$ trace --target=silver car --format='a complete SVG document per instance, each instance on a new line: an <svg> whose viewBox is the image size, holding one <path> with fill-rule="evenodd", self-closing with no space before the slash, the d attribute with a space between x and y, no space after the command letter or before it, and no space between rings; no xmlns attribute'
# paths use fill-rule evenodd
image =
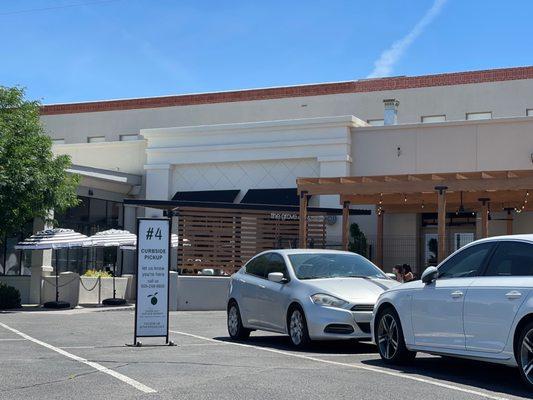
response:
<svg viewBox="0 0 533 400"><path fill-rule="evenodd" d="M227 309L228 331L232 339L245 339L254 330L262 330L288 334L293 345L297 347L306 346L311 340L364 339L371 339L370 326L373 307L379 295L384 291L398 284L367 259L354 253L342 251L307 249L269 251L258 254L236 273L232 277L229 290Z"/></svg>

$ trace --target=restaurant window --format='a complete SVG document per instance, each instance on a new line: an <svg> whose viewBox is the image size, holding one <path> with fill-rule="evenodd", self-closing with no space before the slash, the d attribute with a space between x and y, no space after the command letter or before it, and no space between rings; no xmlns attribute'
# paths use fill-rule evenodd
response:
<svg viewBox="0 0 533 400"><path fill-rule="evenodd" d="M434 123L445 122L446 120L446 116L444 115L435 115L431 116L422 116L421 118L421 122L424 123Z"/></svg>
<svg viewBox="0 0 533 400"><path fill-rule="evenodd" d="M88 137L88 143L98 143L105 142L105 136L96 136L92 137Z"/></svg>
<svg viewBox="0 0 533 400"><path fill-rule="evenodd" d="M27 251L16 250L15 245L24 238L32 234L33 223L27 223L20 232L13 234L7 235L0 239L0 275L30 275L31 271L31 252Z"/></svg>
<svg viewBox="0 0 533 400"><path fill-rule="evenodd" d="M533 109L527 109L526 112L526 116L533 116Z"/></svg>
<svg viewBox="0 0 533 400"><path fill-rule="evenodd" d="M473 112L471 113L467 113L466 115L466 119L469 120L478 120L491 119L492 117L492 112Z"/></svg>
<svg viewBox="0 0 533 400"><path fill-rule="evenodd" d="M55 218L58 222L58 227L65 228L69 228L86 235L91 236L97 232L109 229L122 229L122 203L118 202L90 197L80 196L78 206L69 209L65 212L61 214L57 214ZM112 263L116 255L117 248L83 248L79 249L61 250L53 253L53 263L58 262L58 268L60 272L70 271L82 274L88 269L107 270L111 269Z"/></svg>
<svg viewBox="0 0 533 400"><path fill-rule="evenodd" d="M368 124L372 126L384 126L384 119L371 119L367 120Z"/></svg>
<svg viewBox="0 0 533 400"><path fill-rule="evenodd" d="M138 139L138 135L136 134L124 134L119 136L120 141L134 141Z"/></svg>

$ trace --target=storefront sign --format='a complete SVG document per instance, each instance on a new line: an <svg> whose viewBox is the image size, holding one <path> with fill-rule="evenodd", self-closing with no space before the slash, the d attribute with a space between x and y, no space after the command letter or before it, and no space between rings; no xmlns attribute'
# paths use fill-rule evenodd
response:
<svg viewBox="0 0 533 400"><path fill-rule="evenodd" d="M168 311L170 248L170 219L138 219L137 260L137 286L135 328L135 344L137 337L154 337L159 336L166 337L168 343Z"/></svg>
<svg viewBox="0 0 533 400"><path fill-rule="evenodd" d="M297 213L281 213L271 212L270 215L270 220L289 221L299 221L299 214ZM320 222L324 220L325 216L321 215L308 215L307 217L307 221L313 221Z"/></svg>

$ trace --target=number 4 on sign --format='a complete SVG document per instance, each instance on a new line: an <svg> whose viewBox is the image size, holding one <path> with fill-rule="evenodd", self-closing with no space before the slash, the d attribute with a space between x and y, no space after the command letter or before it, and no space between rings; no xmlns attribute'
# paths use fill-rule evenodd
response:
<svg viewBox="0 0 533 400"><path fill-rule="evenodd" d="M161 240L162 236L161 229L159 228L157 228L156 232L155 237L159 239L157 240Z"/></svg>

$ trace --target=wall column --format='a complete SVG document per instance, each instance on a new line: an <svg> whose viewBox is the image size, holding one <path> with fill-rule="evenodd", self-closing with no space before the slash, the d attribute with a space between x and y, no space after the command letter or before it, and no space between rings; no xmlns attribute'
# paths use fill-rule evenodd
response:
<svg viewBox="0 0 533 400"><path fill-rule="evenodd" d="M319 166L319 177L343 177L350 176L350 172L352 160L351 160L349 147L339 151L339 155L325 156L318 156L317 159ZM326 230L326 239L329 244L341 242L343 225L341 219L337 217L337 221L332 225L327 225ZM340 208L339 197L338 195L318 195L313 197L313 206L316 206L328 208ZM346 139L349 140L349 128L346 132Z"/></svg>
<svg viewBox="0 0 533 400"><path fill-rule="evenodd" d="M490 199L488 198L479 198L478 200L482 203L481 206L480 212L481 222L481 238L486 238L489 236L488 217L488 206Z"/></svg>
<svg viewBox="0 0 533 400"><path fill-rule="evenodd" d="M383 243L384 221L384 211L380 209L377 213L376 245L376 249L375 262L377 266L383 269Z"/></svg>
<svg viewBox="0 0 533 400"><path fill-rule="evenodd" d="M447 248L446 225L446 186L436 186L435 189L438 193L438 261L439 263L444 260L447 255Z"/></svg>
<svg viewBox="0 0 533 400"><path fill-rule="evenodd" d="M345 252L346 251L348 250L350 231L350 213L349 215L350 202L348 201L344 201L343 204L342 227L342 248Z"/></svg>
<svg viewBox="0 0 533 400"><path fill-rule="evenodd" d="M299 216L299 248L307 248L307 223L308 209L307 211L308 203L308 195L306 191L300 192Z"/></svg>
<svg viewBox="0 0 533 400"><path fill-rule="evenodd" d="M31 253L31 277L30 281L29 304L41 304L42 277L46 276L50 276L53 270L52 263L52 250L33 250ZM39 231L52 228L52 225L41 219L35 218L33 224L33 232L35 233ZM49 217L51 220L53 217L53 212L50 212Z"/></svg>
<svg viewBox="0 0 533 400"><path fill-rule="evenodd" d="M144 167L146 171L146 193L145 198L148 200L169 200L170 196L170 190L172 175L172 165L168 164L149 164ZM149 208L145 208L145 217L163 217L163 210Z"/></svg>

